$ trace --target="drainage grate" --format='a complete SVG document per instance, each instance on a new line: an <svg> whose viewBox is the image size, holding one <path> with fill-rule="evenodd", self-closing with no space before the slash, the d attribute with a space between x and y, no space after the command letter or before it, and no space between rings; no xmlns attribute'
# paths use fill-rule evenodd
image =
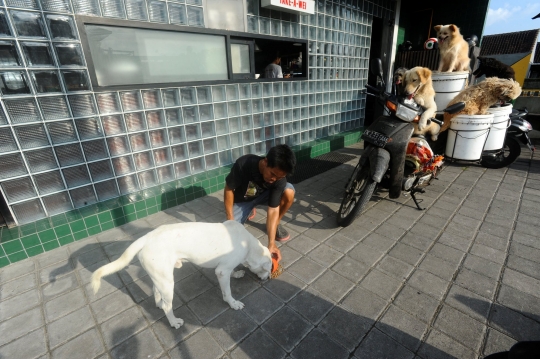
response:
<svg viewBox="0 0 540 359"><path fill-rule="evenodd" d="M335 152L331 152L305 161L298 164L293 175L288 178L288 182L295 184L299 183L307 179L325 172L355 158L355 156Z"/></svg>

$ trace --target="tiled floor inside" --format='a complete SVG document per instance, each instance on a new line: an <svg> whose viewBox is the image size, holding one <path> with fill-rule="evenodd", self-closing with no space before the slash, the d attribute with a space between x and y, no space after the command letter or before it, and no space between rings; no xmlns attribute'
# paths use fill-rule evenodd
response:
<svg viewBox="0 0 540 359"><path fill-rule="evenodd" d="M281 246L285 271L278 278L262 282L252 274L231 281L233 296L245 304L244 310L235 311L223 302L215 274L187 263L175 272L174 312L186 322L180 329L170 328L162 310L155 308L150 278L135 260L124 270L103 279L101 288L95 296L89 285L90 274L97 268L119 257L131 242L162 224L193 221L220 222L224 220L221 191L3 268L0 273L0 358L257 358L481 358L487 354L507 349L518 340L537 340L540 336L540 245L537 223L540 219L540 156L528 161L525 148L521 159L509 168L491 170L468 164L448 164L434 183L420 196L427 211L417 211L409 197L389 201L384 191L379 191L366 212L347 228L336 227L335 218L345 182L357 158L296 185L296 201L284 220L292 238ZM265 243L265 210L259 207L255 219L247 224L249 231ZM362 144L344 148L339 152L359 156Z"/></svg>

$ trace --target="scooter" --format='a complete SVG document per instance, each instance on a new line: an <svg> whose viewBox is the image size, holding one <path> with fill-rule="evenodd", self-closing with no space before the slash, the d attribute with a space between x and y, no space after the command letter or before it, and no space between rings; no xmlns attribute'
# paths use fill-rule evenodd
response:
<svg viewBox="0 0 540 359"><path fill-rule="evenodd" d="M337 224L344 227L350 225L362 212L371 198L378 185L389 188L389 198L398 198L403 190L411 195L418 209L422 210L415 195L417 193L424 193L424 189L437 174L438 170L442 164L442 156L434 156L423 136L412 138L414 127L412 121L418 121L424 110L413 101L388 93L383 90L367 84L367 88L373 92L378 99L385 107L388 114L378 118L362 134L365 146L364 151L346 184L344 196L337 214ZM372 62L371 71L376 74L379 83L384 87L382 64L381 59L376 59ZM447 108L444 112L453 113L461 111L466 104L461 102ZM422 161L418 161L417 154L421 151L423 156ZM431 119L441 125L442 121Z"/></svg>
<svg viewBox="0 0 540 359"><path fill-rule="evenodd" d="M483 151L480 163L483 167L495 169L505 167L513 163L518 158L521 153L521 147L520 142L526 145L531 152L531 157L535 150L535 147L527 134L533 129L531 124L526 119L528 112L526 108L522 109L512 109L512 113L510 115L510 125L507 130L504 144L504 148L494 151Z"/></svg>

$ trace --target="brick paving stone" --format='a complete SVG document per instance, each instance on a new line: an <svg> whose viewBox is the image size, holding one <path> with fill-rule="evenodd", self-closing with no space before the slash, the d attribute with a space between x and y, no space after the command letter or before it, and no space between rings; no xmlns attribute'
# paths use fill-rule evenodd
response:
<svg viewBox="0 0 540 359"><path fill-rule="evenodd" d="M312 287L308 287L307 289L301 292L288 303L288 307L293 309L299 313L311 323L315 325L319 323L335 304L336 303L329 299Z"/></svg>
<svg viewBox="0 0 540 359"><path fill-rule="evenodd" d="M223 350L210 335L206 329L202 329L182 343L169 351L169 354L172 359L192 358L203 359L214 359L221 358L225 354Z"/></svg>
<svg viewBox="0 0 540 359"><path fill-rule="evenodd" d="M513 269L536 279L540 279L540 263L517 256L513 255L508 255L507 267Z"/></svg>
<svg viewBox="0 0 540 359"><path fill-rule="evenodd" d="M145 320L139 308L135 306L113 317L99 326L107 349L111 349L132 336L146 327L148 324Z"/></svg>
<svg viewBox="0 0 540 359"><path fill-rule="evenodd" d="M207 325L207 330L221 347L226 350L230 350L239 343L253 331L258 325L248 316L240 310L229 309Z"/></svg>
<svg viewBox="0 0 540 359"><path fill-rule="evenodd" d="M44 304L44 311L47 322L51 322L63 316L80 308L86 304L86 299L83 291L79 288L78 288L70 292L64 294L49 301Z"/></svg>
<svg viewBox="0 0 540 359"><path fill-rule="evenodd" d="M445 229L445 233L451 235L456 235L462 238L467 239L471 239L475 236L476 232L467 227L463 226L460 224L456 222L450 222L446 228Z"/></svg>
<svg viewBox="0 0 540 359"><path fill-rule="evenodd" d="M409 264L399 260L391 256L387 255L377 264L376 269L396 279L401 280L405 278L410 274L413 269L413 266Z"/></svg>
<svg viewBox="0 0 540 359"><path fill-rule="evenodd" d="M532 261L538 260L540 257L540 249L532 248L528 246L526 246L516 242L512 242L510 246L509 254L512 256L513 255Z"/></svg>
<svg viewBox="0 0 540 359"><path fill-rule="evenodd" d="M360 286L369 290L383 298L394 298L395 293L398 291L403 282L402 280L398 280L383 273L377 270L373 270L360 282Z"/></svg>
<svg viewBox="0 0 540 359"><path fill-rule="evenodd" d="M413 226L415 222L410 220L410 219L403 216L396 214L394 214L387 219L387 223L389 223L397 227L402 229L407 230Z"/></svg>
<svg viewBox="0 0 540 359"><path fill-rule="evenodd" d="M23 336L27 333L43 326L44 322L40 308L36 307L6 321L0 322L0 331L2 334L0 337L0 346L1 346L15 339Z"/></svg>
<svg viewBox="0 0 540 359"><path fill-rule="evenodd" d="M458 263L451 263L444 260L431 254L427 254L422 260L419 265L418 268L431 273L437 276L442 279L449 281L452 279L458 267Z"/></svg>
<svg viewBox="0 0 540 359"><path fill-rule="evenodd" d="M324 241L334 234L338 229L336 228L326 228L316 225L315 225L303 233L306 236L315 240L319 242L323 242Z"/></svg>
<svg viewBox="0 0 540 359"><path fill-rule="evenodd" d="M53 282L65 276L74 272L74 269L70 260L67 259L62 261L52 264L47 267L40 269L38 277L41 284Z"/></svg>
<svg viewBox="0 0 540 359"><path fill-rule="evenodd" d="M292 358L302 359L305 358L320 359L333 358L338 359L342 358L344 359L349 357L348 351L317 329L312 330L305 339L304 338L291 354Z"/></svg>
<svg viewBox="0 0 540 359"><path fill-rule="evenodd" d="M484 245L484 246L492 248L502 252L506 252L509 240L508 238L502 238L491 235L484 232L479 232L475 239L475 243Z"/></svg>
<svg viewBox="0 0 540 359"><path fill-rule="evenodd" d="M490 302L477 294L458 285L454 284L449 291L445 299L446 303L477 320L483 323L485 323L489 314Z"/></svg>
<svg viewBox="0 0 540 359"><path fill-rule="evenodd" d="M376 320L386 306L388 301L383 299L366 289L359 287L357 287L344 299L341 305L346 309L357 315L362 316L368 319Z"/></svg>
<svg viewBox="0 0 540 359"><path fill-rule="evenodd" d="M347 349L350 352L354 350L373 325L373 321L361 316L352 313L336 305L320 323L317 328L325 333L330 337Z"/></svg>
<svg viewBox="0 0 540 359"><path fill-rule="evenodd" d="M540 323L527 317L520 313L506 307L498 305L494 305L491 311L489 324L494 328L519 341L530 341L537 340L540 336ZM522 328L528 328L525 330Z"/></svg>
<svg viewBox="0 0 540 359"><path fill-rule="evenodd" d="M287 351L291 351L311 330L313 326L290 308L284 307L261 326L271 337ZM286 326L282 325L287 322Z"/></svg>
<svg viewBox="0 0 540 359"><path fill-rule="evenodd" d="M389 220L375 230L375 233L379 234L392 240L398 240L406 231L405 229L398 227L400 226L393 225Z"/></svg>
<svg viewBox="0 0 540 359"><path fill-rule="evenodd" d="M381 252L387 252L395 243L396 242L384 236L377 233L372 232L362 240L362 244L363 244Z"/></svg>
<svg viewBox="0 0 540 359"><path fill-rule="evenodd" d="M33 289L35 290L30 290L17 296L15 296L0 302L0 321L2 321L18 315L36 306L41 302L37 289Z"/></svg>
<svg viewBox="0 0 540 359"><path fill-rule="evenodd" d="M357 261L347 256L345 256L336 263L332 268L332 269L346 278L356 283L360 281L368 271L369 267L363 263Z"/></svg>
<svg viewBox="0 0 540 359"><path fill-rule="evenodd" d="M152 325L152 329L165 349L169 350L185 339L201 329L202 325L192 311L187 308L186 305L174 310L175 316L184 320L184 324L178 329L171 327L168 320L164 317Z"/></svg>
<svg viewBox="0 0 540 359"><path fill-rule="evenodd" d="M136 303L138 303L144 300L153 294L153 282L149 276L145 276L140 279L129 284L126 287L130 293Z"/></svg>
<svg viewBox="0 0 540 359"><path fill-rule="evenodd" d="M389 255L401 260L409 264L414 265L419 261L423 254L423 252L413 247L403 244L399 243L390 250Z"/></svg>
<svg viewBox="0 0 540 359"><path fill-rule="evenodd" d="M490 354L499 353L499 352L508 351L517 341L498 331L488 327L487 339L486 337L486 343L484 347L483 354L486 356Z"/></svg>
<svg viewBox="0 0 540 359"><path fill-rule="evenodd" d="M307 285L296 277L292 275L287 272L283 272L279 277L273 280L270 280L264 283L264 287L272 293L283 301L289 301L293 297Z"/></svg>
<svg viewBox="0 0 540 359"><path fill-rule="evenodd" d="M468 249L471 245L472 241L470 239L466 239L452 233L443 233L437 242L464 252L468 251Z"/></svg>
<svg viewBox="0 0 540 359"><path fill-rule="evenodd" d="M468 254L465 259L462 266L477 273L483 274L485 276L492 278L498 278L502 267L501 264L494 262L488 260L474 255L472 254Z"/></svg>
<svg viewBox="0 0 540 359"><path fill-rule="evenodd" d="M470 249L470 253L485 259L498 263L502 265L504 263L506 256L505 252L495 249L486 246L482 244L474 243Z"/></svg>
<svg viewBox="0 0 540 359"><path fill-rule="evenodd" d="M191 275L180 281L175 284L175 292L181 297L183 301L187 302L210 289L214 287L214 284L201 273L200 272L196 272Z"/></svg>
<svg viewBox="0 0 540 359"><path fill-rule="evenodd" d="M253 358L264 359L282 359L287 353L261 329L257 329L236 348L231 352L230 357L233 359L249 359Z"/></svg>
<svg viewBox="0 0 540 359"><path fill-rule="evenodd" d="M411 351L416 351L420 345L423 335L427 328L427 324L422 322L406 312L397 307L392 304L384 314L380 321L377 322L376 327L383 332Z"/></svg>
<svg viewBox="0 0 540 359"><path fill-rule="evenodd" d="M476 230L481 225L481 221L477 219L457 213L452 219L452 222L454 222L471 229L472 230Z"/></svg>
<svg viewBox="0 0 540 359"><path fill-rule="evenodd" d="M223 297L220 289L216 288L213 288L188 303L188 306L195 314L204 325L208 323L226 310L230 308L230 305L223 300Z"/></svg>
<svg viewBox="0 0 540 359"><path fill-rule="evenodd" d="M13 280L22 276L28 275L30 273L34 272L36 268L36 264L31 260L25 260L23 261L17 262L1 269L0 272L0 284Z"/></svg>
<svg viewBox="0 0 540 359"><path fill-rule="evenodd" d="M409 232L403 236L399 241L399 243L408 245L415 248L421 250L419 251L424 251L428 249L432 244L434 242L434 238L429 237L424 234L420 234Z"/></svg>
<svg viewBox="0 0 540 359"><path fill-rule="evenodd" d="M494 295L497 284L497 280L472 271L465 268L462 268L456 278L455 283L467 289L488 299L492 299Z"/></svg>
<svg viewBox="0 0 540 359"><path fill-rule="evenodd" d="M52 358L57 359L86 358L93 358L105 351L99 335L96 329L92 329L69 341L65 344L52 351Z"/></svg>
<svg viewBox="0 0 540 359"><path fill-rule="evenodd" d="M482 220L485 214L484 211L478 211L472 208L466 207L460 207L457 213L461 215L479 220Z"/></svg>
<svg viewBox="0 0 540 359"><path fill-rule="evenodd" d="M456 358L465 359L469 359L477 358L477 356L474 352L438 330L433 329L425 341L421 346L418 352L421 358L432 359L451 359Z"/></svg>
<svg viewBox="0 0 540 359"><path fill-rule="evenodd" d="M43 327L32 332L30 332L24 336L0 348L0 352L3 358L35 358L47 353L48 350L45 338L46 338L45 330Z"/></svg>
<svg viewBox="0 0 540 359"><path fill-rule="evenodd" d="M483 232L493 236L501 237L502 238L508 238L510 234L512 228L509 226L508 227L491 223L488 222L484 222L481 226L480 228L480 232Z"/></svg>
<svg viewBox="0 0 540 359"><path fill-rule="evenodd" d="M464 252L441 243L435 243L429 251L429 253L436 257L440 258L450 263L459 263L465 255Z"/></svg>
<svg viewBox="0 0 540 359"><path fill-rule="evenodd" d="M413 359L414 354L383 333L376 329L373 329L355 352L355 358L361 359L382 358L392 358Z"/></svg>
<svg viewBox="0 0 540 359"><path fill-rule="evenodd" d="M20 294L28 290L35 288L37 287L36 273L30 273L30 274L20 277L16 280L10 281L5 283L1 285L1 301L9 298Z"/></svg>
<svg viewBox="0 0 540 359"><path fill-rule="evenodd" d="M514 288L510 287L506 285L502 285L498 294L497 302L526 316L539 322L540 322L540 315L537 311L537 305L539 298L523 292Z"/></svg>
<svg viewBox="0 0 540 359"><path fill-rule="evenodd" d="M338 251L342 253L346 253L356 245L358 243L354 240L352 240L338 233L336 233L331 237L327 239L324 243L329 246Z"/></svg>
<svg viewBox="0 0 540 359"><path fill-rule="evenodd" d="M433 325L442 332L457 340L462 344L476 352L478 351L482 343L485 327L482 323L474 319L447 305L443 305Z"/></svg>
<svg viewBox="0 0 540 359"><path fill-rule="evenodd" d="M429 272L419 269L417 269L411 276L408 280L407 283L415 288L420 289L433 296L436 298L440 299L446 291L449 283L442 279Z"/></svg>
<svg viewBox="0 0 540 359"><path fill-rule="evenodd" d="M325 244L322 244L316 248L308 254L308 257L312 259L322 265L326 267L330 267L340 259L344 255L336 250L330 247Z"/></svg>
<svg viewBox="0 0 540 359"><path fill-rule="evenodd" d="M302 234L298 236L292 240L286 242L286 246L287 246L303 254L305 254L311 251L315 248L320 244L319 242L313 239Z"/></svg>
<svg viewBox="0 0 540 359"><path fill-rule="evenodd" d="M323 294L327 297L336 302L339 302L353 287L356 284L337 273L331 270L328 270L322 275L312 283L311 287L315 289Z"/></svg>
<svg viewBox="0 0 540 359"><path fill-rule="evenodd" d="M372 248L360 242L356 247L351 250L347 255L353 259L369 266L371 266L376 262L384 255L384 251L377 249Z"/></svg>
<svg viewBox="0 0 540 359"><path fill-rule="evenodd" d="M500 225L506 227L513 227L514 217L514 216L507 217L507 216L502 217L491 212L492 213L489 213L485 216L484 221L487 222L494 224Z"/></svg>
<svg viewBox="0 0 540 359"><path fill-rule="evenodd" d="M281 247L280 248L280 249L282 257L281 264L285 269L289 267L299 259L302 257L302 254L288 246L289 245L285 245Z"/></svg>
<svg viewBox="0 0 540 359"><path fill-rule="evenodd" d="M502 283L510 286L517 289L534 296L540 298L540 280L531 277L513 270L507 268L504 272Z"/></svg>
<svg viewBox="0 0 540 359"><path fill-rule="evenodd" d="M288 268L288 272L297 277L303 281L307 283L311 283L324 272L326 268L308 257L303 257L305 258L301 258Z"/></svg>
<svg viewBox="0 0 540 359"><path fill-rule="evenodd" d="M84 287L85 292L89 302L92 302L101 298L123 287L124 286L117 274L113 274L101 279L101 284L100 289L95 295L90 283L87 283Z"/></svg>
<svg viewBox="0 0 540 359"><path fill-rule="evenodd" d="M47 330L49 342L49 346L53 348L69 339L74 337L89 329L95 325L92 315L88 307L84 307L63 317L54 322L47 324Z"/></svg>

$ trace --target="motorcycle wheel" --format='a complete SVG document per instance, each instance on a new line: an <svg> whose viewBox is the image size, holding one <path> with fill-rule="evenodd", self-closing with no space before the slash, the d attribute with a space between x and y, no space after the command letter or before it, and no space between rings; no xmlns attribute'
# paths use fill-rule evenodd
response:
<svg viewBox="0 0 540 359"><path fill-rule="evenodd" d="M361 167L358 164L355 168L350 180L347 184L344 196L337 214L337 224L340 226L345 227L351 224L361 213L372 196L377 185L377 183L371 178L369 165L365 165Z"/></svg>
<svg viewBox="0 0 540 359"><path fill-rule="evenodd" d="M513 163L519 156L521 152L521 148L520 144L517 139L511 136L507 136L505 140L504 147L501 151L495 154L485 155L482 156L480 163L483 167L494 169L497 169L505 167Z"/></svg>

